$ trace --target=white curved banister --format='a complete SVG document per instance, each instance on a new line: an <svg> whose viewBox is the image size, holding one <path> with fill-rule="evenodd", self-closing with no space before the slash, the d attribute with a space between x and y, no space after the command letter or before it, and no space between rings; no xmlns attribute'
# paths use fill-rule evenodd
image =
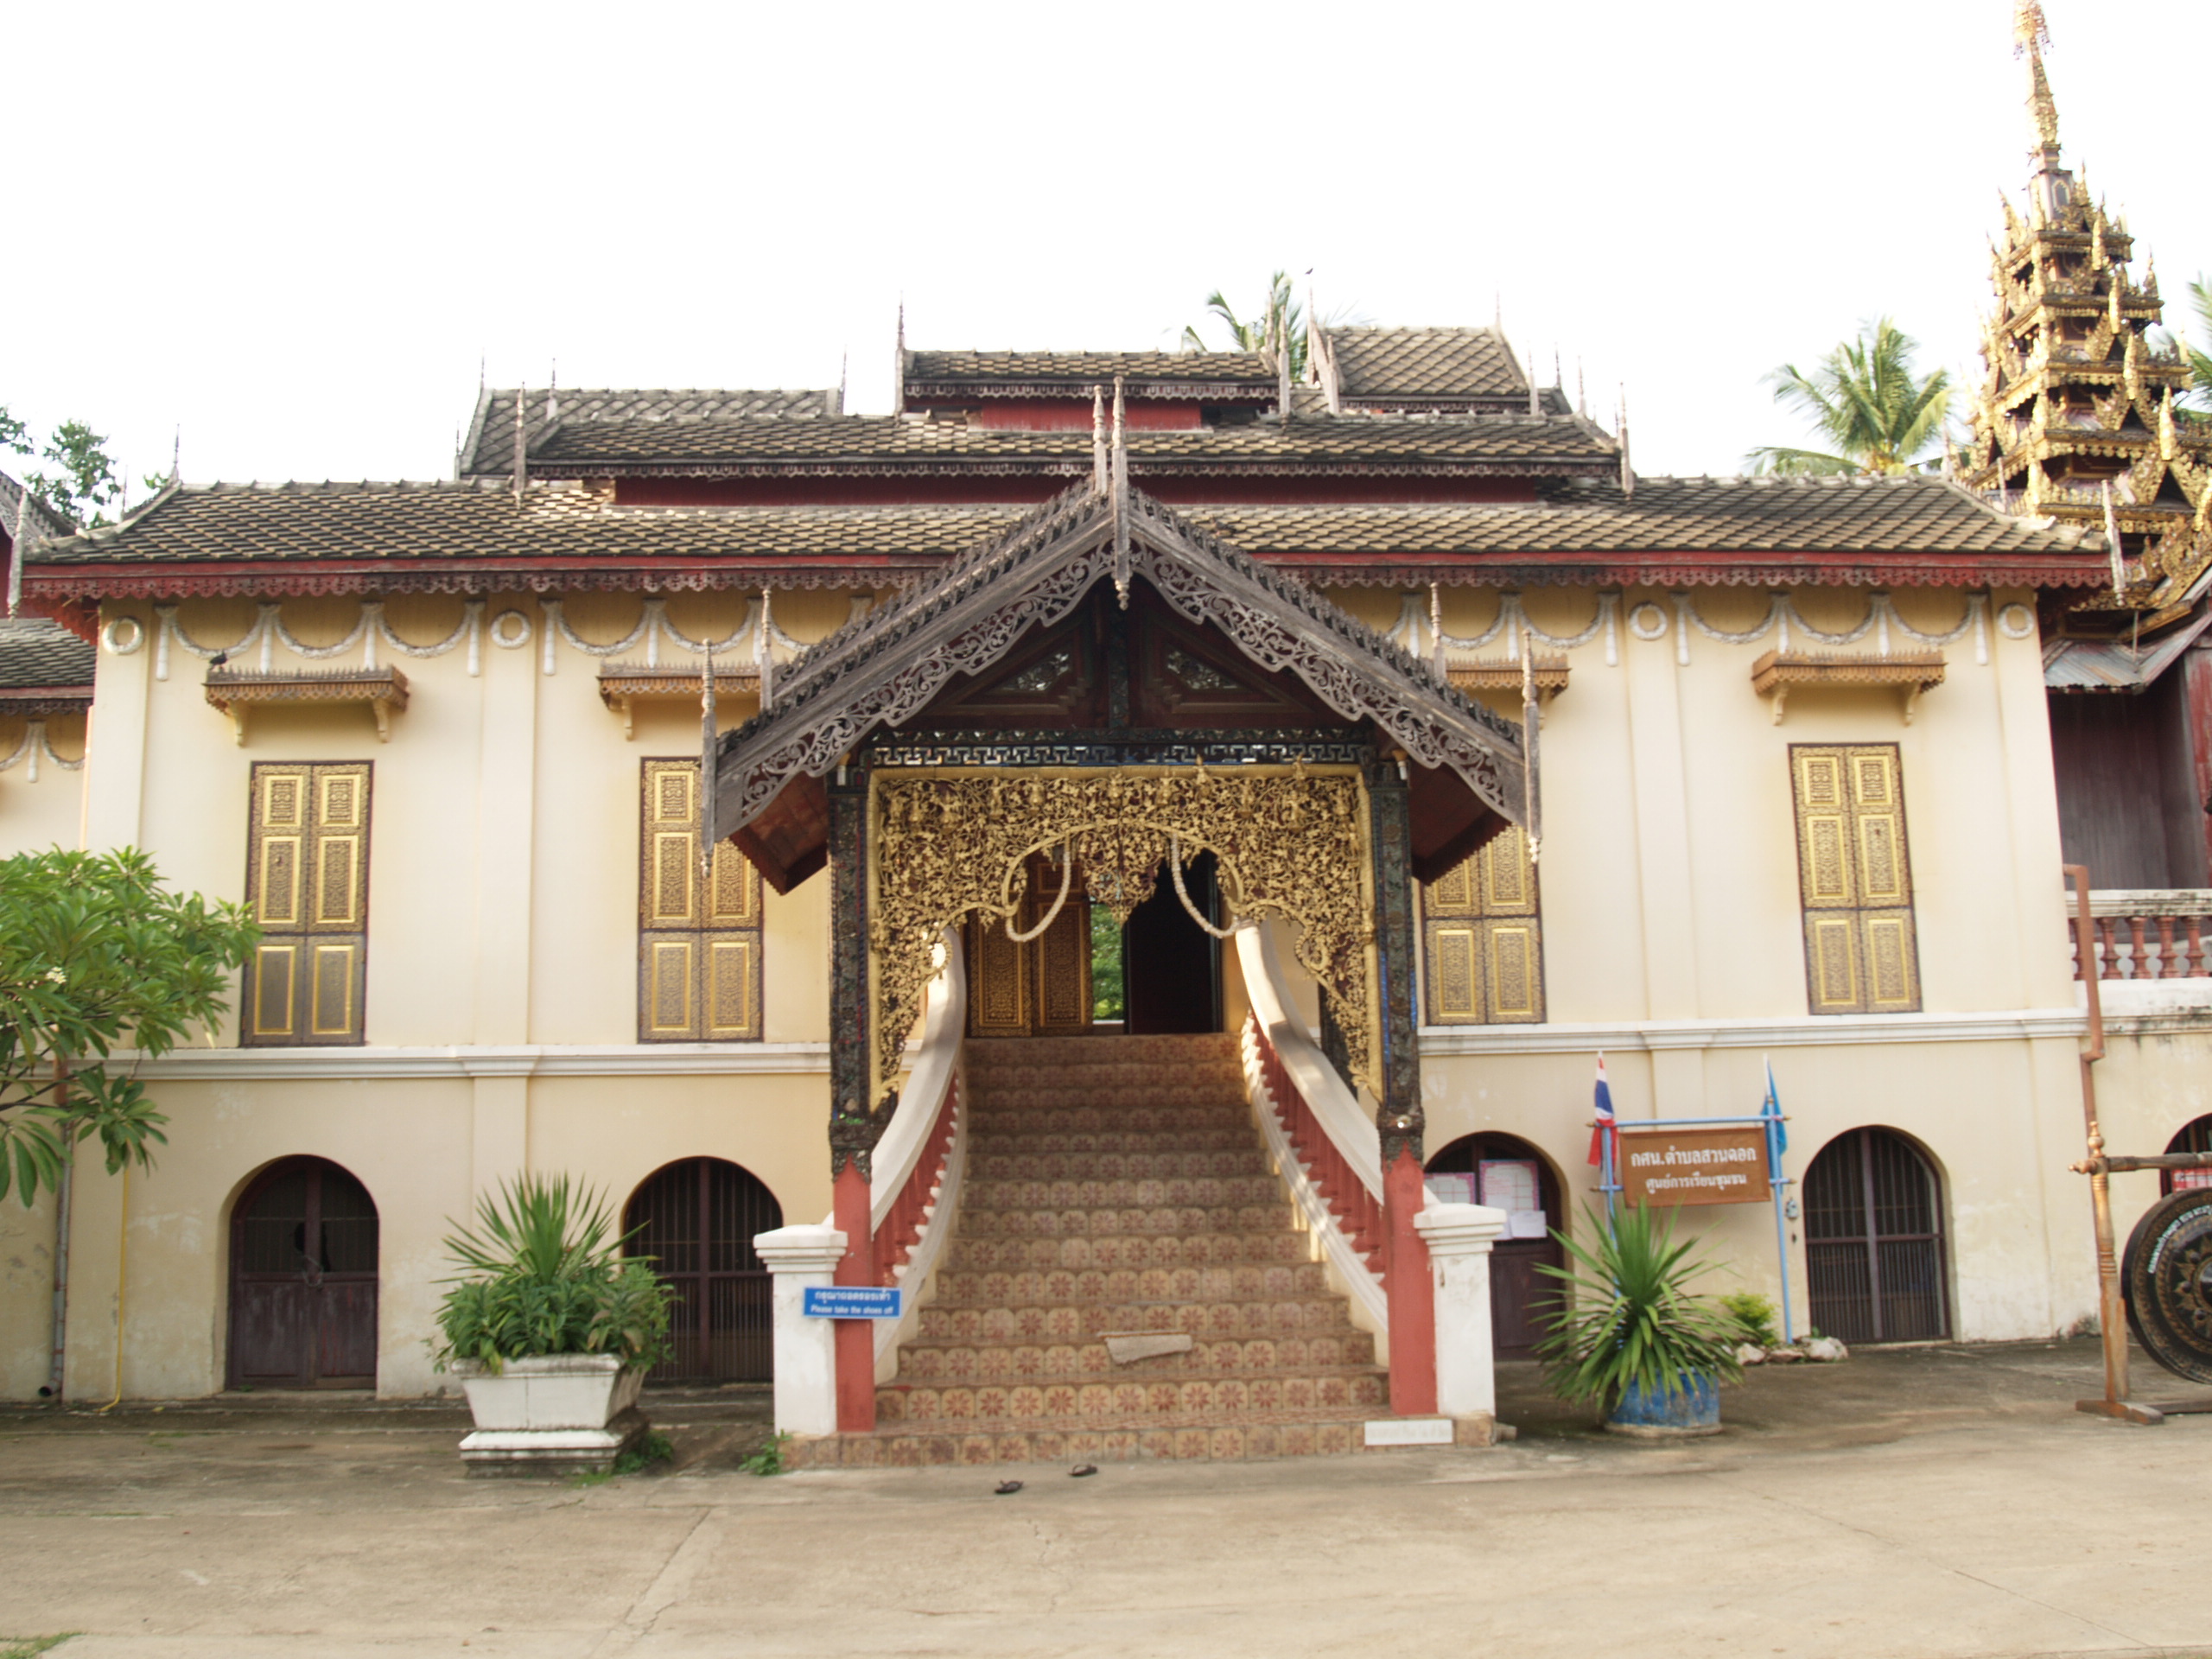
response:
<svg viewBox="0 0 2212 1659"><path fill-rule="evenodd" d="M1384 1197L1379 1143L1373 1119L1365 1112L1294 1013L1269 930L1262 926L1241 931L1236 946L1250 1006L1282 1065L1342 1158L1378 1204Z"/></svg>
<svg viewBox="0 0 2212 1659"><path fill-rule="evenodd" d="M871 1224L879 1229L906 1186L931 1139L946 1090L957 1074L964 1035L966 989L963 953L957 934L948 928L940 935L946 963L927 988L923 1033L892 1122L877 1143L871 1161Z"/></svg>

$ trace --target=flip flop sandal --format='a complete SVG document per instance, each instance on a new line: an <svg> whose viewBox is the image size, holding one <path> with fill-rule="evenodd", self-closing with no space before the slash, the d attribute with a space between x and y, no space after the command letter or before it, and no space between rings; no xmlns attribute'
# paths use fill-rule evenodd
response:
<svg viewBox="0 0 2212 1659"><path fill-rule="evenodd" d="M1070 1471L1071 1478L1082 1478L1096 1475L1098 1471L1096 1465L1086 1463L1075 1467Z"/></svg>
<svg viewBox="0 0 2212 1659"><path fill-rule="evenodd" d="M1007 1479L998 1484L995 1490L995 1495L1010 1495L1022 1491L1024 1483L1019 1480Z"/></svg>

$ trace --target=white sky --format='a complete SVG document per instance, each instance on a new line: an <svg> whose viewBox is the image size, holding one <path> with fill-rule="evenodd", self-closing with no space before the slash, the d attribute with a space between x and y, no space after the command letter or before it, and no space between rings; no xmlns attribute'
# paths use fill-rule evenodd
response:
<svg viewBox="0 0 2212 1659"><path fill-rule="evenodd" d="M1216 284L1250 309L1271 267L1313 270L1324 312L1348 302L1376 323L1487 323L1497 295L1516 348L1586 360L1593 409L1627 381L1640 472L1733 472L1751 445L1803 438L1758 382L1778 362L1808 362L1872 315L1889 312L1939 360L1971 370L1999 194L2024 181L2024 69L2010 53L2011 0L1698 0L1546 5L108 5L17 0L5 26L11 231L0 279L0 401L38 428L74 416L109 435L133 475L164 470L180 425L186 479L445 477L484 360L495 384L652 385L827 385L849 349L852 408L887 410L894 309L902 294L915 346L1144 348L1168 345ZM2069 156L2157 256L2174 322L2185 278L2212 268L2212 232L2183 65L2202 61L2203 0L2133 0L2122 29L2085 0L2045 0L2056 43L2049 60Z"/></svg>

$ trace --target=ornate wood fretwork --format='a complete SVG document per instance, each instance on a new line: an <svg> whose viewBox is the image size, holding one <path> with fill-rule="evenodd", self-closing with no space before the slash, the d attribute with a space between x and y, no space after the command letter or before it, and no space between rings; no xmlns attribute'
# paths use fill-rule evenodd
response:
<svg viewBox="0 0 2212 1659"><path fill-rule="evenodd" d="M888 1094L878 1110L871 1111L869 1031L875 1014L868 995L869 898L871 887L865 868L869 849L868 772L861 768L839 777L830 788L831 903L833 912L830 1003L831 1161L833 1180L849 1161L866 1177L870 1174L872 1149L896 1107L896 1092ZM887 1079L896 1076L897 1052L903 1046L905 1027L899 1027ZM933 932L921 938L920 949L925 963Z"/></svg>
<svg viewBox="0 0 2212 1659"><path fill-rule="evenodd" d="M1121 487L1111 495L1072 490L1024 519L1003 537L950 566L939 577L818 645L795 664L775 708L724 739L720 770L721 823L748 825L795 776L823 777L874 730L903 723L960 674L978 675L999 661L1033 627L1049 627L1066 617L1094 585L1115 576L1116 525L1127 535L1130 576L1144 578L1185 620L1214 625L1257 664L1293 673L1334 713L1349 721L1370 721L1422 766L1450 768L1491 810L1517 822L1524 796L1519 730L1438 680L1431 669L1296 582L1268 570L1141 493Z"/></svg>
<svg viewBox="0 0 2212 1659"><path fill-rule="evenodd" d="M1207 849L1216 855L1223 893L1238 918L1284 918L1298 928L1297 957L1322 985L1345 1033L1354 1077L1386 1099L1380 1053L1374 899L1365 788L1350 772L1254 767L1230 772L1197 769L875 772L868 833L874 844L867 931L873 969L874 1099L887 1098L933 966L931 948L943 929L975 912L991 918L1017 915L1025 903L1029 856L1073 842L1094 901L1125 918L1150 892L1173 837L1185 861ZM833 1036L833 1090L844 1088L836 1046L852 1027L841 1013ZM849 914L842 888L835 895L841 918ZM841 925L838 939L862 935Z"/></svg>
<svg viewBox="0 0 2212 1659"><path fill-rule="evenodd" d="M1406 781L1395 760L1382 758L1368 765L1365 781L1370 813L1376 973L1375 1021L1381 1051L1363 1072L1353 1029L1345 1032L1353 1074L1367 1083L1380 1103L1378 1119L1382 1166L1388 1170L1402 1152L1410 1152L1417 1166L1423 1157L1424 1114L1421 1098L1416 1014L1414 993L1415 950L1409 804Z"/></svg>

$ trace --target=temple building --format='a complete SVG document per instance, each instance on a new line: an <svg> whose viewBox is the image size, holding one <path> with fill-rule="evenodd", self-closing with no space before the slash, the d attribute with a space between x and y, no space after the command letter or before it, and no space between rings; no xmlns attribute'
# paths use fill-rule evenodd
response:
<svg viewBox="0 0 2212 1659"><path fill-rule="evenodd" d="M1602 1052L1624 1123L1747 1118L1774 1080L1789 1125L1783 1207L1761 1201L1686 1208L1731 1289L1792 1295L1795 1322L1858 1341L2033 1338L2076 1328L2096 1307L2079 1147L2081 1007L2061 880L2074 835L2056 664L2123 649L2117 603L2154 639L2195 613L2203 454L2139 334L2155 296L2126 283L2126 237L2063 187L2053 137L2029 218L2012 226L1986 410L1958 477L1639 478L1623 447L1483 327L1316 329L1305 381L1275 353L931 351L899 346L894 413L849 415L836 391L483 390L447 482L170 486L111 528L31 530L0 664L1 847L142 845L174 882L253 905L264 935L221 1029L138 1070L171 1123L151 1173L74 1173L60 1352L52 1342L55 1201L0 1216L0 1389L97 1400L289 1388L447 1389L428 1357L448 1221L518 1172L570 1172L608 1193L681 1295L669 1382L777 1381L779 1414L817 1464L1327 1452L1417 1433L1488 1439L1494 1363L1528 1358L1556 1241L1592 1227L1592 1079ZM899 1319L804 1321L778 1286L902 1286ZM2162 1141L2183 1128L2185 1088L2107 1101L2114 1135ZM2201 886L2202 848L2143 887ZM2120 562L2107 544L2102 480L2118 479Z"/></svg>

